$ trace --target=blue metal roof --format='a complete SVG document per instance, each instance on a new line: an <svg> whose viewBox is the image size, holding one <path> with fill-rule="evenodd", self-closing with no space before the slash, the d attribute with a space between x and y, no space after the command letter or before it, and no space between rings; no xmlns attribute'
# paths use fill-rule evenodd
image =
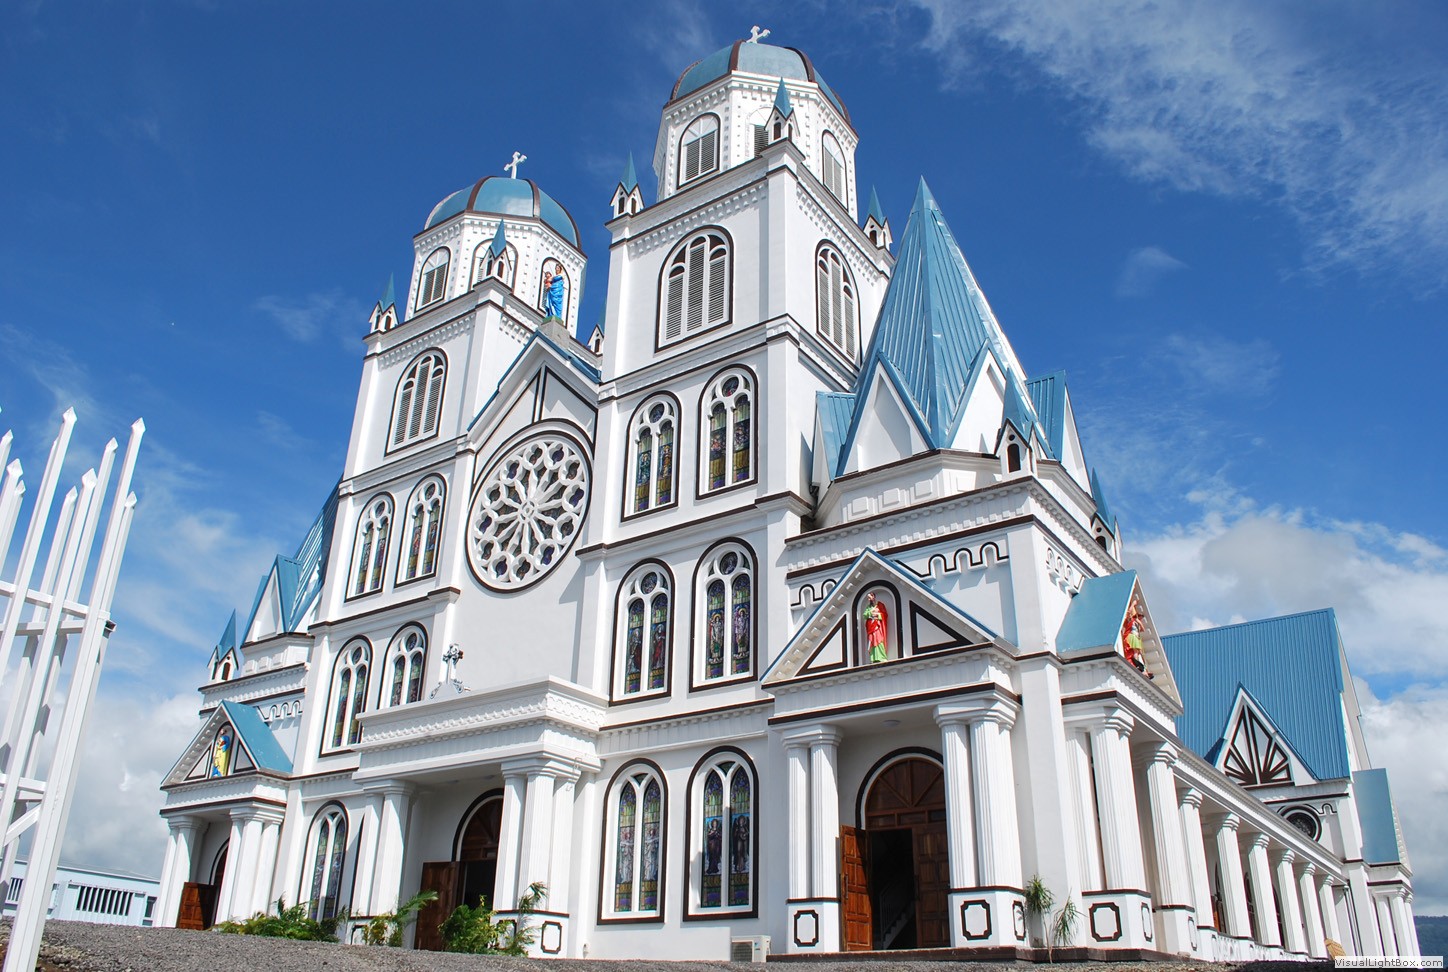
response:
<svg viewBox="0 0 1448 972"><path fill-rule="evenodd" d="M1230 729L1227 725L1240 690L1246 689L1318 780L1347 778L1350 771L1341 697L1343 690L1339 632L1334 612L1328 609L1165 636L1161 640L1182 695L1184 712L1177 720L1177 731L1182 741L1207 760Z"/></svg>
<svg viewBox="0 0 1448 972"><path fill-rule="evenodd" d="M304 537L293 557L277 556L268 572L262 576L244 631L250 632L271 578L276 578L281 617L279 621L283 632L299 631L300 623L319 594L328 561L339 496L338 481Z"/></svg>
<svg viewBox="0 0 1448 972"><path fill-rule="evenodd" d="M625 172L622 180L620 184L626 191L630 191L638 186L638 179L633 155L631 150L628 155L628 159Z"/></svg>
<svg viewBox="0 0 1448 972"><path fill-rule="evenodd" d="M981 350L989 347L1003 367L1009 368L1016 359L989 309L934 198L922 178L899 249L899 255L884 298L870 346L854 390L858 397L857 410L864 407L866 386L873 378L877 361L884 364L898 376L909 404L923 417L925 437L933 448L948 448L964 412L968 381Z"/></svg>
<svg viewBox="0 0 1448 972"><path fill-rule="evenodd" d="M856 399L855 395L848 393L817 392L816 397L817 414L823 438L822 444L830 473L833 477L839 474L839 463L842 457L842 450L847 439Z"/></svg>
<svg viewBox="0 0 1448 972"><path fill-rule="evenodd" d="M1006 389L1003 413L1003 419L1011 422L1025 436L1029 439L1036 426L1035 412L1027 403L1020 390L1020 384L1013 372L1006 372Z"/></svg>
<svg viewBox="0 0 1448 972"><path fill-rule="evenodd" d="M783 78L781 78L778 85L774 102L774 107L783 117L787 117L793 113L793 108Z"/></svg>
<svg viewBox="0 0 1448 972"><path fill-rule="evenodd" d="M1108 646L1114 647L1123 625L1137 578L1135 570L1127 570L1118 573L1085 579L1080 590L1072 599L1056 638L1057 652L1063 654Z"/></svg>
<svg viewBox="0 0 1448 972"><path fill-rule="evenodd" d="M395 304L395 275L390 273L388 282L379 306L385 310Z"/></svg>
<svg viewBox="0 0 1448 972"><path fill-rule="evenodd" d="M1394 805L1391 796L1386 769L1377 768L1353 772L1354 795L1363 835L1363 859L1370 864L1395 864L1402 860Z"/></svg>
<svg viewBox="0 0 1448 972"><path fill-rule="evenodd" d="M731 73L737 71L813 82L848 121L849 115L843 104L830 86L818 75L808 57L796 49L746 41L737 41L731 45L716 51L687 68L679 78L674 87L671 100L675 100Z"/></svg>
<svg viewBox="0 0 1448 972"><path fill-rule="evenodd" d="M223 656L229 651L237 647L237 615L234 609L229 618L222 635L216 647L217 656Z"/></svg>
<svg viewBox="0 0 1448 972"><path fill-rule="evenodd" d="M259 770L276 774L288 775L292 770L292 762L254 707L232 701L221 701L220 706Z"/></svg>
<svg viewBox="0 0 1448 972"><path fill-rule="evenodd" d="M867 218L874 218L882 227L886 220L874 186L871 186L867 211Z"/></svg>
<svg viewBox="0 0 1448 972"><path fill-rule="evenodd" d="M1040 423L1042 436L1056 457L1063 456L1065 427L1066 379L1065 372L1058 371L1029 380L1026 384L1035 413Z"/></svg>
<svg viewBox="0 0 1448 972"><path fill-rule="evenodd" d="M489 176L444 198L430 213L423 229L429 229L465 211L485 214L539 219L576 247L580 246L577 226L566 209L529 179Z"/></svg>
<svg viewBox="0 0 1448 972"><path fill-rule="evenodd" d="M1093 468L1090 474L1090 484L1092 497L1097 509L1097 514L1101 519L1107 529L1114 535L1118 534L1116 521L1108 506L1104 495L1104 491L1097 473Z"/></svg>

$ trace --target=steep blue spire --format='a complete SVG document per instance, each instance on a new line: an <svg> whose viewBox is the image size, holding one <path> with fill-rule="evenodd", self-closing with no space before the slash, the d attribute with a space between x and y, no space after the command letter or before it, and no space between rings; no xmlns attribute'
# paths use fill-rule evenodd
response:
<svg viewBox="0 0 1448 972"><path fill-rule="evenodd" d="M1006 376L1006 389L1003 416L1005 420L1009 421L1027 438L1031 437L1035 424L1035 418L1033 410L1026 402L1019 389L1019 381L1014 373L1008 372Z"/></svg>
<svg viewBox="0 0 1448 972"><path fill-rule="evenodd" d="M774 102L774 108L779 111L780 115L787 118L793 113L793 107L782 77L779 82Z"/></svg>
<svg viewBox="0 0 1448 972"><path fill-rule="evenodd" d="M634 159L631 150L628 156L626 168L620 184L626 192L631 191L638 186L638 181Z"/></svg>
<svg viewBox="0 0 1448 972"><path fill-rule="evenodd" d="M868 396L864 394L881 363L898 378L902 390L923 421L924 431L934 448L948 448L962 413L967 385L974 365L982 351L989 347L1005 370L1019 375L1024 372L981 292L929 188L922 177L901 243L898 258L883 302L870 347L856 385L857 408L863 408Z"/></svg>
<svg viewBox="0 0 1448 972"><path fill-rule="evenodd" d="M388 283L383 296L378 305L385 310L385 309L395 304L395 275L390 274Z"/></svg>
<svg viewBox="0 0 1448 972"><path fill-rule="evenodd" d="M1115 520L1107 504L1102 486L1096 470L1093 469L1090 474L1090 484L1092 497L1097 509L1097 514L1107 529L1115 536L1117 528Z"/></svg>
<svg viewBox="0 0 1448 972"><path fill-rule="evenodd" d="M237 615L234 609L229 618L223 633L216 647L218 656L223 656L229 651L237 647Z"/></svg>
<svg viewBox="0 0 1448 972"><path fill-rule="evenodd" d="M875 221L883 226L886 220L874 186L871 186L867 211L867 219L872 217Z"/></svg>
<svg viewBox="0 0 1448 972"><path fill-rule="evenodd" d="M495 256L501 255L505 250L507 245L505 236L504 221L500 220L496 229L494 237L490 245L490 252Z"/></svg>

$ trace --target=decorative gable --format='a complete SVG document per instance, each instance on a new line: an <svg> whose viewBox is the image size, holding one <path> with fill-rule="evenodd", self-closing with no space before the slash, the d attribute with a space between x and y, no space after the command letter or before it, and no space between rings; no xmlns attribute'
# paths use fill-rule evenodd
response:
<svg viewBox="0 0 1448 972"><path fill-rule="evenodd" d="M855 668L862 668L956 648L1000 642L989 629L940 597L891 562L868 548L850 567L771 666L764 679L765 687L796 678Z"/></svg>
<svg viewBox="0 0 1448 972"><path fill-rule="evenodd" d="M250 706L228 701L217 706L163 782L163 788L178 785L260 772L284 776L291 772L291 763L260 716Z"/></svg>
<svg viewBox="0 0 1448 972"><path fill-rule="evenodd" d="M1065 660L1086 654L1113 652L1122 656L1148 681L1167 696L1181 711L1181 697L1157 629L1149 611L1135 570L1087 579L1073 599L1056 637L1057 653Z"/></svg>
<svg viewBox="0 0 1448 972"><path fill-rule="evenodd" d="M1239 688L1238 696L1217 747L1214 763L1225 775L1246 787L1291 785L1313 782L1314 778L1302 760L1296 755L1287 739L1258 703L1245 688Z"/></svg>

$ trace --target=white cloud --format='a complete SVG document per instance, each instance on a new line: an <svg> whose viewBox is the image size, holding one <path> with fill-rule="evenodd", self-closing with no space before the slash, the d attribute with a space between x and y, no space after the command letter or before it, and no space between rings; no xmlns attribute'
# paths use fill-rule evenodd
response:
<svg viewBox="0 0 1448 972"><path fill-rule="evenodd" d="M1160 358L1175 369L1174 386L1179 390L1191 394L1220 394L1241 397L1262 397L1270 392L1279 372L1279 354L1265 339L1238 342L1212 334L1197 336L1169 334L1158 351Z"/></svg>
<svg viewBox="0 0 1448 972"><path fill-rule="evenodd" d="M1089 142L1135 178L1184 190L1267 200L1284 208L1304 228L1310 266L1386 269L1422 277L1430 289L1444 286L1448 236L1448 80L1439 56L1410 16L1385 18L1374 8L1327 2L1296 14L1250 0L1197 4L1179 0L978 0L907 0L910 6L927 10L931 23L922 44L940 57L948 81L957 81L977 68L976 52L1005 50L1078 104Z"/></svg>
<svg viewBox="0 0 1448 972"><path fill-rule="evenodd" d="M1169 273L1186 268L1186 264L1155 245L1133 249L1124 261L1115 286L1115 294L1120 297L1143 297L1149 295L1161 279Z"/></svg>
<svg viewBox="0 0 1448 972"><path fill-rule="evenodd" d="M287 336L299 342L311 342L332 333L344 341L344 347L355 350L355 340L367 317L367 312L357 300L343 295L338 289L311 293L299 298L270 295L261 296L253 302L253 308L271 317Z"/></svg>

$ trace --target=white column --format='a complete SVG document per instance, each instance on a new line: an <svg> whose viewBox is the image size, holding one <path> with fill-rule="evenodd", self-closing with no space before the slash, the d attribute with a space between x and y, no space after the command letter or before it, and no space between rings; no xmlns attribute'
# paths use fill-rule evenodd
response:
<svg viewBox="0 0 1448 972"><path fill-rule="evenodd" d="M788 898L797 900L809 897L809 838L810 826L809 803L809 746L805 740L786 740L788 796Z"/></svg>
<svg viewBox="0 0 1448 972"><path fill-rule="evenodd" d="M504 789L500 828L498 857L493 901L497 910L508 911L516 907L522 839L522 825L527 779L526 768L503 764Z"/></svg>
<svg viewBox="0 0 1448 972"><path fill-rule="evenodd" d="M1296 859L1296 853L1287 849L1279 860L1276 868L1277 896L1281 909L1282 928L1285 940L1283 945L1289 952L1305 954L1307 951L1298 899L1298 885L1295 879L1294 866Z"/></svg>
<svg viewBox="0 0 1448 972"><path fill-rule="evenodd" d="M373 889L371 897L371 913L375 915L394 911L399 901L406 846L406 832L414 789L413 785L404 781L389 781L381 790L381 805L379 814Z"/></svg>
<svg viewBox="0 0 1448 972"><path fill-rule="evenodd" d="M532 883L548 884L552 853L552 828L556 777L549 766L536 766L528 772L525 811L523 825L522 850L516 894L521 896ZM516 901L509 901L509 910L516 906Z"/></svg>
<svg viewBox="0 0 1448 972"><path fill-rule="evenodd" d="M814 733L810 747L812 804L813 811L811 888L814 898L833 899L839 898L837 850L840 828L837 765L840 731L833 727L823 727Z"/></svg>
<svg viewBox="0 0 1448 972"><path fill-rule="evenodd" d="M954 890L977 887L977 877L974 832L975 823L971 795L971 774L968 733L966 717L947 706L938 706L934 715L941 729L947 805L946 816L950 887Z"/></svg>
<svg viewBox="0 0 1448 972"><path fill-rule="evenodd" d="M1162 899L1157 905L1185 905L1193 900L1187 858L1173 770L1178 754L1176 747L1160 741L1153 748L1150 762L1146 768L1157 872L1157 886Z"/></svg>
<svg viewBox="0 0 1448 972"><path fill-rule="evenodd" d="M1257 917L1258 939L1261 944L1271 947L1281 947L1281 942L1277 926L1278 913L1273 892L1272 878L1267 849L1270 840L1267 834L1260 834L1255 837L1248 853L1248 863L1253 889L1253 900Z"/></svg>
<svg viewBox="0 0 1448 972"><path fill-rule="evenodd" d="M1129 748L1129 736L1135 721L1129 714L1117 711L1092 727L1091 738L1099 806L1105 883L1108 889L1144 891L1146 883L1140 838L1139 818L1133 772Z"/></svg>
<svg viewBox="0 0 1448 972"><path fill-rule="evenodd" d="M1227 813L1221 821L1216 837L1216 842L1223 883L1223 914L1227 934L1235 938L1250 939L1251 929L1238 832L1240 819L1236 814Z"/></svg>
<svg viewBox="0 0 1448 972"><path fill-rule="evenodd" d="M157 927L174 927L178 918L184 884L190 880L193 869L195 848L199 843L197 838L202 828L202 822L191 816L170 817L167 853L155 914Z"/></svg>
<svg viewBox="0 0 1448 972"><path fill-rule="evenodd" d="M1394 936L1398 945L1398 952L1400 956L1417 954L1412 933L1407 918L1405 892L1399 891L1390 895L1388 902Z"/></svg>
<svg viewBox="0 0 1448 972"><path fill-rule="evenodd" d="M1379 935L1383 955L1389 957L1400 955L1392 922L1392 916L1386 896L1375 894L1373 896Z"/></svg>
<svg viewBox="0 0 1448 972"><path fill-rule="evenodd" d="M1315 879L1316 867L1313 863L1309 862L1304 866L1298 879L1299 892L1303 909L1303 916L1307 939L1307 948L1310 955L1317 958L1327 958L1325 935Z"/></svg>
<svg viewBox="0 0 1448 972"><path fill-rule="evenodd" d="M1089 749L1090 742L1086 732L1068 726L1066 744L1068 767L1071 777L1071 786L1076 823L1078 863L1078 872L1081 876L1083 890L1100 890L1105 886L1101 863L1100 833L1096 813L1091 776Z"/></svg>
<svg viewBox="0 0 1448 972"><path fill-rule="evenodd" d="M1326 937L1341 945L1345 946L1339 926L1334 891L1329 875L1323 874L1317 888L1320 909Z"/></svg>
<svg viewBox="0 0 1448 972"><path fill-rule="evenodd" d="M970 725L971 749L975 758L974 791L978 862L977 880L981 886L1019 888L1023 885L1013 766L1009 731L1013 724L1018 706L1005 700L996 699L985 711L974 716Z"/></svg>
<svg viewBox="0 0 1448 972"><path fill-rule="evenodd" d="M571 870L573 848L575 784L577 778L576 774L559 778L555 787L552 832L557 843L552 859L547 882L549 890L548 910L559 911L569 910Z"/></svg>
<svg viewBox="0 0 1448 972"><path fill-rule="evenodd" d="M1194 788L1188 788L1180 794L1180 811L1189 867L1192 898L1196 911L1196 921L1199 929L1216 927L1211 897L1210 881L1200 814L1202 794Z"/></svg>
<svg viewBox="0 0 1448 972"><path fill-rule="evenodd" d="M260 829L260 837L257 845L253 894L250 912L270 911L273 902L271 894L275 876L280 833L283 815L280 811L258 813L257 817Z"/></svg>
<svg viewBox="0 0 1448 972"><path fill-rule="evenodd" d="M217 921L233 918L232 907L238 883L238 873L243 867L243 822L238 814L246 811L232 811L227 847L227 859L217 899L216 910Z"/></svg>
<svg viewBox="0 0 1448 972"><path fill-rule="evenodd" d="M1402 906L1405 924L1410 944L1408 954L1415 956L1422 956L1421 947L1416 928L1414 912L1412 907L1413 895L1411 890L1404 890Z"/></svg>
<svg viewBox="0 0 1448 972"><path fill-rule="evenodd" d="M351 897L351 912L359 916L368 916L378 913L372 908L375 891L383 797L377 790L371 788L367 803L349 816L349 827L355 827L357 855L355 859L353 893Z"/></svg>

